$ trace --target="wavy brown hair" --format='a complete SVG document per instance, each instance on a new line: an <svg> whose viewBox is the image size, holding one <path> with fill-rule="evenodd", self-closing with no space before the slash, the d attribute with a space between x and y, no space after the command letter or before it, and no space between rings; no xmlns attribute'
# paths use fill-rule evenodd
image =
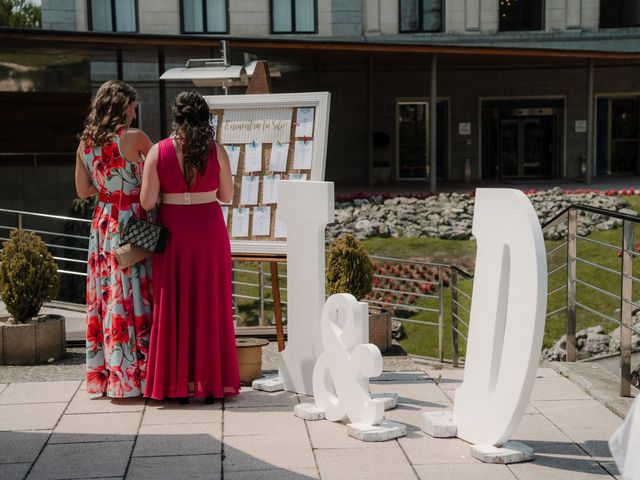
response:
<svg viewBox="0 0 640 480"><path fill-rule="evenodd" d="M179 93L172 106L173 122L173 129L177 140L182 144L183 162L183 172L186 183L190 184L196 173L204 174L207 164L209 151L213 143L213 129L209 121L209 107L202 95L194 91L187 91Z"/></svg>
<svg viewBox="0 0 640 480"><path fill-rule="evenodd" d="M128 106L132 103L136 101L136 91L128 84L119 80L109 80L101 85L96 94L91 104L91 110L84 123L83 132L79 135L79 139L93 146L102 146L109 143L118 130L127 125L126 112Z"/></svg>

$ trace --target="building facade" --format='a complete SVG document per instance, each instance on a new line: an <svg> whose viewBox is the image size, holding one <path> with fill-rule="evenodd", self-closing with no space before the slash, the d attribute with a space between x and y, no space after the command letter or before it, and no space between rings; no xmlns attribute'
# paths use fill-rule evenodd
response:
<svg viewBox="0 0 640 480"><path fill-rule="evenodd" d="M24 168L56 168L62 184L73 185L67 171L73 161L61 156L71 149L90 95L105 80L118 77L134 85L140 94L140 125L157 141L170 130L168 114L174 95L191 84L157 80L168 67L183 66L188 59L216 57L220 40L228 40L234 64L260 57L283 74L272 82L274 92L330 90L332 97L326 179L356 188L382 182L410 181L417 192L430 189L436 176L439 181L550 179L586 179L609 175L634 175L640 173L640 0L42 0L42 31L17 32L0 27L0 99L15 116L29 116L0 143L5 164L0 167L24 179ZM24 141L24 124L55 138L47 153ZM41 112L43 104L54 116L65 120L52 132ZM209 88L204 93L221 93L221 89ZM240 86L230 93L243 93Z"/></svg>

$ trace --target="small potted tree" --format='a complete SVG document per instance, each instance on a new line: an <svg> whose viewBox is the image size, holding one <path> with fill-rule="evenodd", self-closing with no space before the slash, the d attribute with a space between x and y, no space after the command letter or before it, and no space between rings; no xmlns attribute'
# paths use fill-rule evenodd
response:
<svg viewBox="0 0 640 480"><path fill-rule="evenodd" d="M10 240L5 242L0 253L0 296L10 316L0 317L0 364L23 365L57 360L66 354L65 318L58 315L39 315L42 305L55 297L59 287L59 281L56 265L53 257L40 237L34 233L18 229L11 232Z"/></svg>
<svg viewBox="0 0 640 480"><path fill-rule="evenodd" d="M327 292L329 295L337 293L349 293L359 300L363 299L371 292L373 285L373 266L365 248L353 235L347 234L338 238L331 244L326 275ZM391 345L391 319L389 314L374 306L369 306L369 342L377 345L381 352L385 352Z"/></svg>

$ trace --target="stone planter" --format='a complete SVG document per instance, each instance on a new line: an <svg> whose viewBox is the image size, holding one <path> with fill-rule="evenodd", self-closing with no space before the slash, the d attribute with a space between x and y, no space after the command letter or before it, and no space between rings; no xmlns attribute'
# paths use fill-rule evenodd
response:
<svg viewBox="0 0 640 480"><path fill-rule="evenodd" d="M9 365L26 365L49 362L62 358L66 353L65 317L57 315L36 316L30 323L22 324L14 324L8 323L9 317L0 317L0 364Z"/></svg>
<svg viewBox="0 0 640 480"><path fill-rule="evenodd" d="M236 338L236 344L238 356L238 364L241 384L247 385L251 385L252 381L258 378L262 377L262 347L268 345L269 341L256 338L241 338Z"/></svg>
<svg viewBox="0 0 640 480"><path fill-rule="evenodd" d="M391 347L392 341L392 328L391 315L387 312L377 308L369 306L369 343L375 344L380 350L382 354Z"/></svg>

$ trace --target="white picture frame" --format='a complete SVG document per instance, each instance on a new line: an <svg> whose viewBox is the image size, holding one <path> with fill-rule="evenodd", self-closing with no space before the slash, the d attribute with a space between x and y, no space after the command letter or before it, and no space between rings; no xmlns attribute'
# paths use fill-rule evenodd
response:
<svg viewBox="0 0 640 480"><path fill-rule="evenodd" d="M267 109L280 108L288 108L313 107L315 111L313 138L312 159L310 173L307 179L313 181L323 181L325 175L328 133L330 106L330 92L306 92L302 93L268 94L204 96L211 111L216 110L250 109L263 108ZM286 241L280 240L242 240L231 238L231 253L255 254L259 255L286 254ZM295 142L295 136L290 139Z"/></svg>

